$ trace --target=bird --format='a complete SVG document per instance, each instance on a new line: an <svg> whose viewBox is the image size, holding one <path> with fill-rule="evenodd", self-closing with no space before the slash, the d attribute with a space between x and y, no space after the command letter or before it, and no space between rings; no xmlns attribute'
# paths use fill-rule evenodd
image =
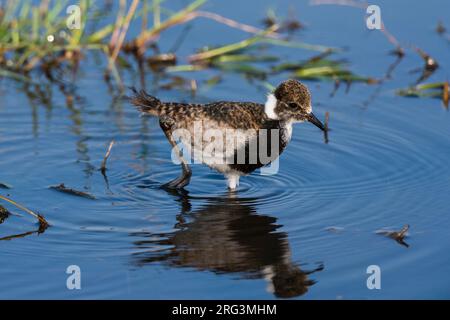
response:
<svg viewBox="0 0 450 320"><path fill-rule="evenodd" d="M160 126L171 146L181 166L182 172L179 177L162 185L169 189L182 189L190 183L192 171L189 165L190 158L206 165L222 174L226 177L228 189L232 191L238 189L240 177L247 175L257 169L268 165L278 158L285 149L291 139L293 123L308 121L323 131L326 131L325 125L312 113L311 95L308 87L296 79L289 79L280 83L273 92L268 94L266 103L246 102L220 101L204 104L192 103L164 102L142 90L132 88L133 94L130 98L131 103L143 114L158 117ZM189 155L188 159L184 158L185 153Z"/></svg>

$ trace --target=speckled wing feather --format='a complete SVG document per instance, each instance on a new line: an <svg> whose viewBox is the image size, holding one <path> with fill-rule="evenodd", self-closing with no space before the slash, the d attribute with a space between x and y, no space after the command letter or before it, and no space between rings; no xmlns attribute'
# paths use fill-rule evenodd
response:
<svg viewBox="0 0 450 320"><path fill-rule="evenodd" d="M144 90L138 91L133 89L134 95L130 101L142 112L157 116L168 116L178 123L179 128L184 123L188 123L197 120L212 120L220 126L235 129L259 129L267 119L267 117L264 112L264 105L251 102L235 102L223 101L206 104L194 104L167 102L162 102L158 99L148 94Z"/></svg>
<svg viewBox="0 0 450 320"><path fill-rule="evenodd" d="M267 118L264 112L264 105L250 102L234 102L222 101L204 105L203 112L205 117L218 122L220 126L229 127L235 129L260 129Z"/></svg>
<svg viewBox="0 0 450 320"><path fill-rule="evenodd" d="M263 163L259 159L255 162L250 159L250 144L256 145L256 154L260 154L259 150L261 146L259 133L262 128L267 130L267 138L262 141L267 144L265 150L272 150L272 130L276 130L278 134L274 139L278 139L277 149L270 152L270 158L275 159L283 151L289 140L290 134L286 128L286 124L279 121L269 119L264 111L264 105L251 102L238 102L222 101L206 104L191 104L167 102L163 102L147 94L143 91L139 92L135 91L135 95L132 99L132 103L138 107L142 112L157 116L171 118L173 125L170 130L185 129L178 133L178 137L185 146L194 151L193 155L202 154L201 161L210 167L224 173L247 174L267 164ZM202 130L220 130L223 134L223 139L213 140L207 135L196 135L194 127L195 121L201 121ZM234 135L226 135L226 129L240 130L236 133L242 138L236 141ZM205 147L215 143L220 144L214 148L214 155L206 151ZM243 162L238 162L238 154L242 154L246 157ZM226 142L224 150L221 142ZM216 163L216 159L221 160ZM230 150L229 146L233 146Z"/></svg>

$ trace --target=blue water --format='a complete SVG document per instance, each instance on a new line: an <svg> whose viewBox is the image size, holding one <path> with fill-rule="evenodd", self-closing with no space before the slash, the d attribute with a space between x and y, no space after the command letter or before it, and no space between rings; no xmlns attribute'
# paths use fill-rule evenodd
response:
<svg viewBox="0 0 450 320"><path fill-rule="evenodd" d="M200 165L193 165L193 179L184 192L167 192L158 187L177 176L180 169L170 161L170 148L155 118L141 118L127 101L110 93L103 79L104 56L88 54L80 65L73 106L68 105L63 94L53 85L48 102L27 97L23 84L5 79L0 82L0 182L10 185L11 189L0 189L0 193L44 215L52 225L43 234L31 233L39 228L25 213L1 201L13 214L0 225L0 280L0 298L79 298L198 299L266 299L281 298L310 299L361 299L450 298L449 256L450 116L439 99L397 97L396 89L407 87L420 76L410 71L423 66L423 61L410 47L417 46L439 61L440 67L427 82L449 80L449 42L434 31L439 19L445 23L450 4L444 1L377 1L387 28L406 48L406 55L394 71L391 79L380 86L354 83L346 94L345 84L331 97L334 83L305 81L312 92L314 113L323 120L326 111L330 113L330 141L326 145L319 130L309 124L296 124L291 143L281 157L279 174L268 176L256 174L241 179L241 185L236 195L227 194L223 177ZM370 31L365 27L364 12L356 8L327 5L310 7L307 1L208 1L203 9L258 27L268 8L274 8L284 16L293 11L307 28L293 36L297 40L347 49L332 57L345 59L356 74L382 78L396 58L388 53L394 48L379 31ZM250 81L240 74L224 73L218 86L208 87L204 81L222 73L216 70L175 74L198 81L199 89L194 98L188 90L157 90L157 81L169 82L146 70L147 90L164 100L207 102L217 100L249 100L263 102L267 91L259 80ZM247 34L199 17L191 23L191 28L177 53L182 64L188 55L205 45L230 43L244 39ZM270 47L267 52L281 57L283 61L298 61L318 53L294 48ZM406 247L375 232L381 229L399 230L406 224L410 225ZM81 270L81 290L67 290L66 267L77 264ZM96 201L64 194L48 188L61 183L95 195ZM162 52L170 49L184 27L178 26L163 33L158 43ZM381 290L368 290L366 268L377 264L381 270ZM98 169L111 139L115 140L105 179ZM123 72L124 84L139 86L137 70ZM269 83L276 85L291 75L284 73L266 78ZM175 10L187 5L187 1L168 1L166 5ZM130 36L138 32L139 25L131 25Z"/></svg>

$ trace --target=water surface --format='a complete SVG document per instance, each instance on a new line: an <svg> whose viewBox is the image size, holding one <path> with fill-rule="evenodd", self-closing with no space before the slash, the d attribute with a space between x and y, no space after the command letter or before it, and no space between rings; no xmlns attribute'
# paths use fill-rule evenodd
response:
<svg viewBox="0 0 450 320"><path fill-rule="evenodd" d="M409 86L419 76L409 72L423 64L420 57L410 50L394 72L392 79L379 87L353 83L348 93L342 87L332 98L333 82L305 82L312 92L315 114L323 120L325 112L330 112L330 142L326 145L319 130L310 124L295 125L292 143L282 155L278 174L271 176L252 175L242 179L238 193L228 194L223 177L202 166L194 165L192 182L183 192L167 192L159 186L177 176L180 169L171 162L169 146L155 118L142 118L125 100L112 96L103 81L103 72L93 56L88 56L81 66L74 103L70 106L55 86L48 102L27 97L21 84L4 80L0 84L0 181L13 187L0 192L45 215L51 225L43 234L34 233L39 227L21 212L9 206L10 210L23 216L11 216L0 225L0 253L2 264L0 275L0 298L137 298L141 299L214 298L222 299L241 298L357 299L450 298L449 256L450 116L438 99L411 99L395 96L395 89ZM291 7L308 27L296 36L307 42L348 48L339 56L349 60L351 69L359 74L382 78L395 57L388 55L393 46L377 31L370 32L364 27L363 13L357 9L331 6L308 6L307 2L266 1L210 1L204 9L257 26L268 7L274 7L286 14ZM416 45L430 53L441 65L429 81L443 81L448 78L449 44L433 32L438 20L444 21L450 6L444 1L378 1L388 29L403 43ZM264 102L266 92L263 87L236 74L226 74L219 85L199 91L195 98L183 90L155 90L156 77L148 71L146 89L164 100L207 102L217 100L249 100ZM178 53L183 57L205 44L222 44L243 39L242 33L206 20L198 20ZM411 225L406 247L375 232L381 228L400 230L405 224ZM67 290L65 269L70 265L79 265L82 272L82 290ZM369 265L379 265L382 271L382 290L368 290L366 269ZM290 61L309 58L315 53L296 49L275 47L269 50ZM59 193L48 188L61 183L95 195L96 201ZM105 177L98 171L110 139L116 139ZM160 42L161 49L168 50L181 28L165 32ZM182 75L202 81L216 75L215 70ZM125 74L125 83L139 86L138 77ZM285 78L285 74L266 79L275 86Z"/></svg>

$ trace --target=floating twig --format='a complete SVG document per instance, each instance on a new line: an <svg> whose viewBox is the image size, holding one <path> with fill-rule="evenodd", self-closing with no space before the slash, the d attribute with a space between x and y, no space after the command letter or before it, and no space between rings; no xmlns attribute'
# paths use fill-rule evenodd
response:
<svg viewBox="0 0 450 320"><path fill-rule="evenodd" d="M44 232L45 230L40 227L38 230L31 231L19 234L18 234L7 236L0 238L0 241L7 241L12 240L18 238L22 238L36 233L39 234Z"/></svg>
<svg viewBox="0 0 450 320"><path fill-rule="evenodd" d="M111 153L112 148L115 142L113 139L110 143L107 151L102 162L101 169L102 174L104 175L106 171L106 164L109 157Z"/></svg>
<svg viewBox="0 0 450 320"><path fill-rule="evenodd" d="M88 193L70 188L66 187L64 183L59 184L61 185L51 186L48 188L53 189L57 191L73 195L90 199L94 200L96 199L95 196L92 195Z"/></svg>
<svg viewBox="0 0 450 320"><path fill-rule="evenodd" d="M42 215L35 213L18 203L8 198L1 195L0 194L0 199L1 199L13 205L31 215L37 219L39 223L40 227L40 229L45 230L49 225L48 223Z"/></svg>
<svg viewBox="0 0 450 320"><path fill-rule="evenodd" d="M10 215L11 214L7 209L0 205L0 224L2 224Z"/></svg>
<svg viewBox="0 0 450 320"><path fill-rule="evenodd" d="M378 234L380 234L393 239L397 241L399 243L404 246L409 247L409 245L405 242L404 241L405 238L409 229L409 225L407 224L399 231L383 230L379 230L375 232Z"/></svg>
<svg viewBox="0 0 450 320"><path fill-rule="evenodd" d="M422 70L421 76L418 78L415 84L418 84L429 78L436 70L439 66L436 60L420 48L414 48L416 51L422 58L425 62L425 64Z"/></svg>

